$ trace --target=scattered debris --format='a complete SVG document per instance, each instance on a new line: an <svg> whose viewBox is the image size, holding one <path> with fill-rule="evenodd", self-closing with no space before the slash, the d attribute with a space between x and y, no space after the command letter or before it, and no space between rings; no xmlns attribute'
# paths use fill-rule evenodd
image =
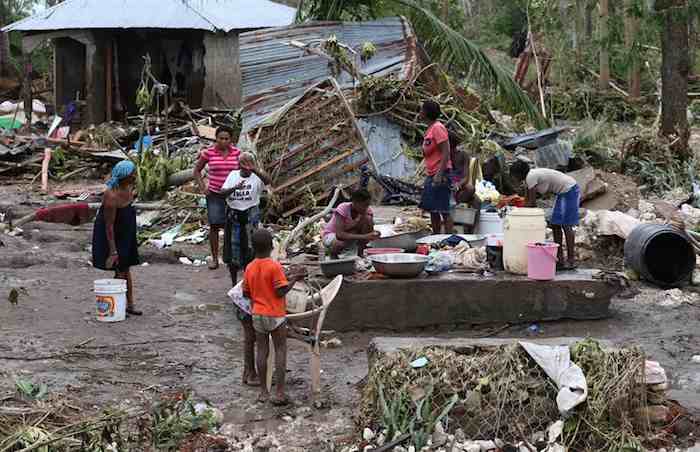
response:
<svg viewBox="0 0 700 452"><path fill-rule="evenodd" d="M639 419L640 410L648 408L644 413L660 414L663 403L657 403L649 408L646 403L645 375L644 355L637 349L603 350L596 341L588 339L571 346L571 361L581 369L588 385L588 397L564 422L560 421L557 406L557 391L541 368L534 363L520 345L494 347L486 349L452 351L436 347L400 351L378 357L372 368L364 392L359 423L375 432L381 431L385 438L392 438L406 431L411 432L410 443L419 450L428 443L434 451L447 433L447 442L459 439L459 450L489 450L517 444L524 448L523 439L531 439L531 444L539 443L536 436L549 430L548 440L541 447L549 446L551 451L561 447L573 450L620 450L625 446L641 448L643 440L653 434L633 420ZM425 366L416 368L410 364L420 357L428 359ZM504 415L508 422L498 422Z"/></svg>

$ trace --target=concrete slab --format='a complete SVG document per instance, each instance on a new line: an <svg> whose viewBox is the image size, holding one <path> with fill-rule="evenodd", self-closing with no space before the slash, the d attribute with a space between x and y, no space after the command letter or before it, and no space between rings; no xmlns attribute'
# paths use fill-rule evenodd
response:
<svg viewBox="0 0 700 452"><path fill-rule="evenodd" d="M514 323L568 319L598 319L608 317L611 298L622 290L619 280L594 278L595 270L580 270L558 274L555 280L546 282L533 281L526 278L505 273L490 277L483 277L471 274L452 273L407 280L346 281L328 313L323 327L340 331L348 331L368 329L384 329L400 331L421 327L462 324L480 324L504 322Z"/></svg>

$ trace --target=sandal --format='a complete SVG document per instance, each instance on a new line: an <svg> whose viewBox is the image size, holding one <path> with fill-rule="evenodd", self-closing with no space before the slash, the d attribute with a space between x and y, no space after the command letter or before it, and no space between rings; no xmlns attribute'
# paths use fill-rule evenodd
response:
<svg viewBox="0 0 700 452"><path fill-rule="evenodd" d="M214 261L211 261L208 266L209 270L215 270L219 268L219 266L218 262Z"/></svg>
<svg viewBox="0 0 700 452"><path fill-rule="evenodd" d="M291 402L290 401L286 396L282 398L278 398L276 397L271 399L271 404L274 406L284 406L289 404Z"/></svg>
<svg viewBox="0 0 700 452"><path fill-rule="evenodd" d="M244 378L243 380L243 384L247 386L255 387L259 387L261 384L259 380L259 379L248 378Z"/></svg>
<svg viewBox="0 0 700 452"><path fill-rule="evenodd" d="M126 313L132 315L136 316L140 316L143 315L143 312L132 307L127 307L126 309Z"/></svg>

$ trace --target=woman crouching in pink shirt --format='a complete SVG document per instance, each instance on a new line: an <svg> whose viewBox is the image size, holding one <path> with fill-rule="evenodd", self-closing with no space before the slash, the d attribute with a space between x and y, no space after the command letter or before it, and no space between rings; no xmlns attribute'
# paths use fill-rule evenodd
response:
<svg viewBox="0 0 700 452"><path fill-rule="evenodd" d="M333 259L337 259L341 253L348 251L355 252L359 256L363 255L368 242L378 239L381 235L374 228L373 214L370 206L371 196L367 190L361 189L354 192L351 197L351 202L341 203L335 208L331 219L326 225L323 232L323 244Z"/></svg>

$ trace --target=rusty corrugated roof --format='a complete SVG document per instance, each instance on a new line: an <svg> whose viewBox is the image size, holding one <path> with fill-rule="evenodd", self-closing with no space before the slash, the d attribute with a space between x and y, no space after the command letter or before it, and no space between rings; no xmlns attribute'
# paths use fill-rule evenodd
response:
<svg viewBox="0 0 700 452"><path fill-rule="evenodd" d="M242 77L243 106L243 130L251 130L268 115L304 93L309 87L333 75L328 59L308 52L289 44L293 41L306 44L336 36L339 42L350 47L359 54L365 42L371 42L376 48L376 54L369 61L358 64L362 74L378 76L394 74L401 79L410 78L414 73L418 61L415 36L410 25L405 19L397 17L365 22L317 22L281 28L262 30L240 34L240 62ZM346 72L336 77L343 89L352 88L352 79Z"/></svg>

